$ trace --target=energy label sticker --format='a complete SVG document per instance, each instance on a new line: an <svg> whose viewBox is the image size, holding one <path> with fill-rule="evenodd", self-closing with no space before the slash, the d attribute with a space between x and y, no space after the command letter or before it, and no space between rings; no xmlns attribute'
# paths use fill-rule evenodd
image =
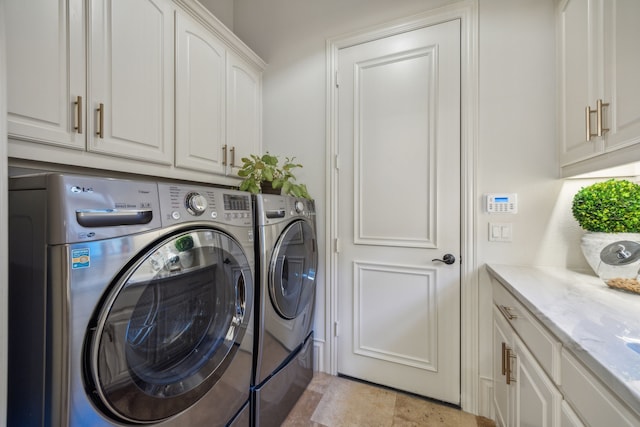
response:
<svg viewBox="0 0 640 427"><path fill-rule="evenodd" d="M87 268L90 266L90 248L81 248L79 249L73 249L71 255L72 269Z"/></svg>

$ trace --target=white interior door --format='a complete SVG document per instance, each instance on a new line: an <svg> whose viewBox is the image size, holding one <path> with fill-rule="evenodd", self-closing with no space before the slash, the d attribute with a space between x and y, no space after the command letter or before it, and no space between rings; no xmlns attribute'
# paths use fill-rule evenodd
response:
<svg viewBox="0 0 640 427"><path fill-rule="evenodd" d="M338 305L338 373L457 404L460 403L460 39L460 21L455 20L341 49L338 54L338 100L339 204ZM438 262L446 253L456 257L454 264Z"/></svg>

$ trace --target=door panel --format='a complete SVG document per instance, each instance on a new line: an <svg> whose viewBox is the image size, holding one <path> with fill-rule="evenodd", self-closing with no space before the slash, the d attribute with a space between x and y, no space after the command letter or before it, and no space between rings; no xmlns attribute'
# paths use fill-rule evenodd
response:
<svg viewBox="0 0 640 427"><path fill-rule="evenodd" d="M89 83L91 102L88 112L89 141L88 146L89 151L165 164L173 163L174 81L174 10L171 2L163 0L140 0L133 2L106 1L91 3L91 33L89 74L91 78ZM100 104L104 104L102 115L98 112ZM95 134L102 129L102 137Z"/></svg>
<svg viewBox="0 0 640 427"><path fill-rule="evenodd" d="M433 212L435 205L434 194L435 175L434 138L433 129L428 123L434 123L435 103L434 91L435 65L434 46L415 51L401 52L397 55L377 57L369 61L354 64L354 170L360 172L354 176L356 234L354 238L356 244L376 244L398 246L434 247L435 216ZM415 199L416 203L403 212L403 221L389 221L385 219L395 217L398 206L405 206L406 192L398 191L398 180L388 178L393 171L402 171L402 180L414 186L427 189L429 197ZM376 215L368 214L375 211Z"/></svg>
<svg viewBox="0 0 640 427"><path fill-rule="evenodd" d="M341 245L338 262L340 334L338 338L338 369L340 373L457 404L460 400L460 270L458 262L450 265L434 261L447 253L460 257L460 21L456 20L342 49L339 53L338 148L341 165L338 201L340 214L339 237Z"/></svg>
<svg viewBox="0 0 640 427"><path fill-rule="evenodd" d="M371 264L355 261L354 266L354 292L357 302L354 306L354 341L353 350L356 354L436 372L437 356L434 351L436 347L434 340L437 336L435 314L437 309L435 302L435 277L433 270L393 265ZM415 340L397 340L397 319L402 319L411 324L419 331L423 339ZM381 301L386 301L383 311L379 310ZM403 299L397 298L397 294L404 295ZM395 282L393 288L387 285Z"/></svg>

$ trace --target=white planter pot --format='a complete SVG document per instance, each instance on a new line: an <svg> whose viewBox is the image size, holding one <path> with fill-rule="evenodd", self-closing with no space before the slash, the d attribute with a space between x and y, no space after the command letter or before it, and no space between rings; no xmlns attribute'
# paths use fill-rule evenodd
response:
<svg viewBox="0 0 640 427"><path fill-rule="evenodd" d="M582 252L592 269L606 284L612 287L627 289L636 292L633 288L637 287L640 291L640 280L639 276L640 262L640 233L614 233L586 232L582 238Z"/></svg>

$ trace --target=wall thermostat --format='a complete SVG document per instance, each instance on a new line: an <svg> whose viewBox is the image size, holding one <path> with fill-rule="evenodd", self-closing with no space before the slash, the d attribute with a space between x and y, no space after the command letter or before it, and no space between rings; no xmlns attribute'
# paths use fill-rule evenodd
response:
<svg viewBox="0 0 640 427"><path fill-rule="evenodd" d="M493 193L491 194L486 194L486 209L487 213L506 213L513 214L517 213L517 194L513 193Z"/></svg>

